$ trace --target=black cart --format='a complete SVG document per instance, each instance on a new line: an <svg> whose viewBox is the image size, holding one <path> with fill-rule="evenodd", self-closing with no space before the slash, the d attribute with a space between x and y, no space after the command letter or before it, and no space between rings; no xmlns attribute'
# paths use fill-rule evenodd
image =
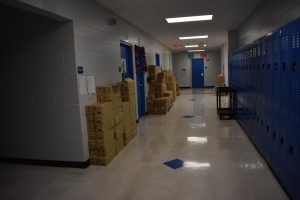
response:
<svg viewBox="0 0 300 200"><path fill-rule="evenodd" d="M216 87L217 108L217 112L219 116L220 120L227 119L233 119L235 118L236 100L236 93L234 88L230 87ZM223 94L227 94L229 97L228 107L224 108L222 108L221 98Z"/></svg>

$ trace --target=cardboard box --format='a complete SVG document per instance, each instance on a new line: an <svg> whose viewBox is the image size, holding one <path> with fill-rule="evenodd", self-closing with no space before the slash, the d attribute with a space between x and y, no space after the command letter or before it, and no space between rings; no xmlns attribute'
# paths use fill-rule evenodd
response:
<svg viewBox="0 0 300 200"><path fill-rule="evenodd" d="M155 98L159 98L163 97L163 93L166 91L166 87L165 83L156 83L155 86Z"/></svg>
<svg viewBox="0 0 300 200"><path fill-rule="evenodd" d="M165 83L166 81L166 77L165 73L161 72L157 74L157 81L155 82L160 83Z"/></svg>
<svg viewBox="0 0 300 200"><path fill-rule="evenodd" d="M154 101L154 114L165 114L170 110L171 106L171 101L170 97L164 97L162 98L156 98Z"/></svg>
<svg viewBox="0 0 300 200"><path fill-rule="evenodd" d="M118 138L123 137L124 129L124 127L122 123L121 123L117 125L116 125L114 129L114 135L115 139L120 139Z"/></svg>
<svg viewBox="0 0 300 200"><path fill-rule="evenodd" d="M113 109L111 115L114 116L119 114L123 112L123 110L122 103L121 105Z"/></svg>
<svg viewBox="0 0 300 200"><path fill-rule="evenodd" d="M115 140L115 149L117 155L124 147L124 141L123 134L121 138L120 136L120 138Z"/></svg>
<svg viewBox="0 0 300 200"><path fill-rule="evenodd" d="M218 85L225 84L225 76L222 74L218 74L217 81L217 83Z"/></svg>
<svg viewBox="0 0 300 200"><path fill-rule="evenodd" d="M110 146L105 152L105 156L102 151L100 154L101 151L100 151L95 154L90 154L90 161L91 165L108 165L112 160L115 156L116 155L115 142L113 142ZM103 155L98 155L101 154Z"/></svg>
<svg viewBox="0 0 300 200"><path fill-rule="evenodd" d="M97 101L100 102L107 102L111 101L115 99L121 98L121 84L112 84L110 85L99 86L96 88L97 96Z"/></svg>
<svg viewBox="0 0 300 200"><path fill-rule="evenodd" d="M124 141L124 145L127 145L132 139L132 131L130 129L126 129L128 130L125 130L123 135Z"/></svg>
<svg viewBox="0 0 300 200"><path fill-rule="evenodd" d="M111 128L111 129L103 131L88 131L88 139L91 140L96 140L100 143L97 143L98 145L107 146L107 145L112 143L114 139L114 128Z"/></svg>
<svg viewBox="0 0 300 200"><path fill-rule="evenodd" d="M99 123L95 123L94 126L94 131L99 132L111 129L113 126L114 128L114 121L113 119L111 120L106 121Z"/></svg>
<svg viewBox="0 0 300 200"><path fill-rule="evenodd" d="M120 113L116 115L115 115L113 119L114 119L114 126L115 126L123 122L124 118L124 113L122 112Z"/></svg>
<svg viewBox="0 0 300 200"><path fill-rule="evenodd" d="M89 116L99 115L111 112L112 108L112 103L110 102L106 102L104 103L95 103L87 105L85 108L86 115Z"/></svg>
<svg viewBox="0 0 300 200"><path fill-rule="evenodd" d="M147 99L147 110L149 113L153 113L154 109L154 104L153 100L152 100L148 98Z"/></svg>
<svg viewBox="0 0 300 200"><path fill-rule="evenodd" d="M135 95L135 81L130 78L126 78L122 83L121 89L121 93L125 92L126 96L128 93L129 95L131 94Z"/></svg>
<svg viewBox="0 0 300 200"><path fill-rule="evenodd" d="M113 99L112 102L112 108L114 109L118 107L122 106L122 101L121 97L119 98Z"/></svg>

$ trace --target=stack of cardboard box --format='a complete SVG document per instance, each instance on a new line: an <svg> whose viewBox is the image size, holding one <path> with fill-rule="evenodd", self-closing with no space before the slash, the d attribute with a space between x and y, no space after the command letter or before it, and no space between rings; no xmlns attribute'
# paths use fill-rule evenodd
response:
<svg viewBox="0 0 300 200"><path fill-rule="evenodd" d="M123 127L123 131L124 143L126 146L137 133L136 120L137 119L136 114L136 104L135 85L135 81L129 78L126 78L122 83L122 87L121 91L123 104L123 111L125 118L125 122Z"/></svg>
<svg viewBox="0 0 300 200"><path fill-rule="evenodd" d="M114 122L112 112L112 102L107 102L105 103L96 103L86 106L86 115L88 134L89 151L90 155L90 160L91 164L96 165L106 165L114 158L115 154L114 126Z"/></svg>
<svg viewBox="0 0 300 200"><path fill-rule="evenodd" d="M149 76L151 81L150 81L148 94L147 101L147 105L148 113L153 114L165 114L170 110L173 105L174 100L175 101L177 93L176 92L176 79L175 77L170 70L163 70L161 73L159 67L151 66L149 68ZM172 84L172 87L169 86ZM175 86L174 88L174 84L175 82Z"/></svg>
<svg viewBox="0 0 300 200"><path fill-rule="evenodd" d="M161 68L153 65L152 65L148 67L149 71L149 76L151 84L152 83L156 82L157 78L157 74L161 72Z"/></svg>
<svg viewBox="0 0 300 200"><path fill-rule="evenodd" d="M136 118L136 106L135 83L132 79L125 79L122 83L100 86L96 87L97 95L97 102L86 106L86 113L87 125L89 140L90 161L92 165L107 165L129 142L137 133Z"/></svg>

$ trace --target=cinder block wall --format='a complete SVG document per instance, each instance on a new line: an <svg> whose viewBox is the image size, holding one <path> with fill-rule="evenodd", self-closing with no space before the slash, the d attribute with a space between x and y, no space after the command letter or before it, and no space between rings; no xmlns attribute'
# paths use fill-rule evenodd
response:
<svg viewBox="0 0 300 200"><path fill-rule="evenodd" d="M2 94L1 125L0 138L0 157L6 157L48 160L73 161L85 161L82 140L76 70L73 27L73 23L62 23L14 9L1 6L1 43L0 47L1 51L1 74L0 82Z"/></svg>

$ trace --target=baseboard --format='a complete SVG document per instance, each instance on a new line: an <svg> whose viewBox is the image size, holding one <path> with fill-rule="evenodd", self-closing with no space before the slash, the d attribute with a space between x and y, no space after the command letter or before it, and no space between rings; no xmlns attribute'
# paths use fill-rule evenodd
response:
<svg viewBox="0 0 300 200"><path fill-rule="evenodd" d="M181 89L191 89L191 87L178 87Z"/></svg>
<svg viewBox="0 0 300 200"><path fill-rule="evenodd" d="M204 86L204 88L215 88L215 86Z"/></svg>
<svg viewBox="0 0 300 200"><path fill-rule="evenodd" d="M236 119L236 120L241 128L242 128L248 138L257 151L264 160L268 167L271 171L273 175L276 179L285 192L286 194L289 198L289 199L293 200L292 196L290 194L287 189L284 185L283 183L275 172L271 165L269 163L264 156L262 152L258 148L252 139L252 138L249 137L248 133L244 127L242 125L239 120Z"/></svg>
<svg viewBox="0 0 300 200"><path fill-rule="evenodd" d="M0 162L13 163L20 164L33 165L46 166L57 167L76 168L82 168L82 169L86 168L90 166L90 160L88 160L84 162L65 161L61 161L43 160L30 159L12 158L0 157Z"/></svg>

